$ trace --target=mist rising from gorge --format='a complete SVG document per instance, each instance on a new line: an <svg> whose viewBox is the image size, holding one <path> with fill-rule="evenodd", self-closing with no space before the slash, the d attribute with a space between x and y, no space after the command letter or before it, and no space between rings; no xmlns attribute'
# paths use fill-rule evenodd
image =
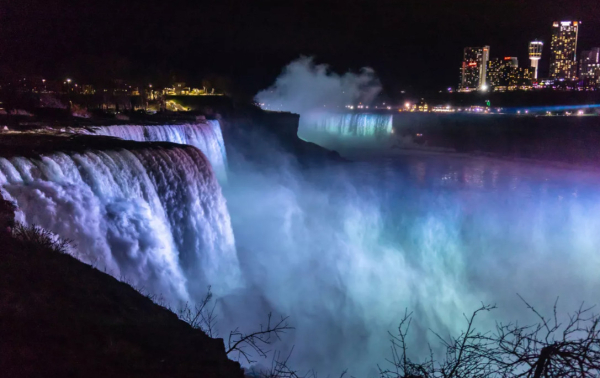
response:
<svg viewBox="0 0 600 378"><path fill-rule="evenodd" d="M256 95L255 99L265 110L286 111L304 115L311 112L324 111L336 111L343 110L346 105L353 104L357 102L369 103L381 92L381 85L373 69L365 67L358 73L347 72L341 75L332 72L326 64L315 64L314 59L310 57L302 57L287 65L271 87L260 92Z"/></svg>
<svg viewBox="0 0 600 378"><path fill-rule="evenodd" d="M417 158L397 164L393 162L353 163L301 170L295 159L266 136L251 139L253 147L270 156L273 163L267 166L240 159L224 189L235 235L239 261L246 288L223 301L224 326L264 322L265 311L288 315L296 328L275 347L286 351L295 348L289 363L301 371L313 368L321 374L338 374L346 368L355 376L371 376L376 373L376 364L390 357L387 331L394 331L405 309L416 313L410 337L410 355L419 359L428 354L428 343L437 344L431 329L443 335L458 334L464 326L463 314L474 310L482 302L499 304L499 311L481 316L477 326L481 329L492 329L495 321L529 320L526 309L515 293L535 302L545 312L559 295L563 311L572 310L583 300L595 302L595 288L600 280L591 269L580 268L600 263L593 247L600 244L599 208L585 183L580 190L571 188L586 182L591 176L582 174L566 178L558 170L490 161ZM573 189L579 193L579 198L569 194Z"/></svg>

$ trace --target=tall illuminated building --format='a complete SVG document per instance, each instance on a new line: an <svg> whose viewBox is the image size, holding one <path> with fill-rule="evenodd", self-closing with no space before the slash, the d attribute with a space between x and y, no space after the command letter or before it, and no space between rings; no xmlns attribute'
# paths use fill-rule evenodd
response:
<svg viewBox="0 0 600 378"><path fill-rule="evenodd" d="M597 78L600 74L600 48L596 47L588 51L583 51L581 54L579 74L580 78L585 79Z"/></svg>
<svg viewBox="0 0 600 378"><path fill-rule="evenodd" d="M538 67L540 59L541 59L543 46L543 42L537 40L530 42L529 47L529 58L531 61L531 65L533 72L533 78L536 79L538 78Z"/></svg>
<svg viewBox="0 0 600 378"><path fill-rule="evenodd" d="M481 89L483 90L487 89L486 81L487 65L489 58L490 46L484 46L482 47L466 47L464 50L463 60L461 70L461 81L459 87L460 90L466 92Z"/></svg>
<svg viewBox="0 0 600 378"><path fill-rule="evenodd" d="M518 67L518 57L505 57L501 59L497 58L490 60L488 64L487 81L488 85L496 91L512 90L521 84L528 73Z"/></svg>
<svg viewBox="0 0 600 378"><path fill-rule="evenodd" d="M554 79L575 79L577 76L577 70L576 53L578 33L579 26L582 22L574 21L553 22L551 49L550 77Z"/></svg>
<svg viewBox="0 0 600 378"><path fill-rule="evenodd" d="M508 86L510 78L512 74L518 67L518 58L514 57L505 57L501 59L497 58L490 60L488 64L487 76L487 82L490 86L495 87L499 87Z"/></svg>

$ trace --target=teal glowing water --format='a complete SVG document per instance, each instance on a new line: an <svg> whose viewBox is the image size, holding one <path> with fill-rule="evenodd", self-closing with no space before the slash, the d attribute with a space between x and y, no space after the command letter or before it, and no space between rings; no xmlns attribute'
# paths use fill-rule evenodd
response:
<svg viewBox="0 0 600 378"><path fill-rule="evenodd" d="M346 136L369 137L374 137L391 133L392 129L392 115L387 115L351 113L353 114L329 114L322 117L315 117L314 122L311 126L317 131L335 135ZM312 120L309 115L309 123Z"/></svg>
<svg viewBox="0 0 600 378"><path fill-rule="evenodd" d="M324 147L339 150L339 149L373 147L380 148L389 138L392 134L392 115L386 114L344 113L307 113L306 115L302 115L298 134L302 139L319 144Z"/></svg>

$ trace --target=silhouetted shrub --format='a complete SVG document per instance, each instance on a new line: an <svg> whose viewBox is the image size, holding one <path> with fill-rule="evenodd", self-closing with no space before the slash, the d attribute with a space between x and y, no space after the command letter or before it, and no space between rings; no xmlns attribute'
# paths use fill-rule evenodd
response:
<svg viewBox="0 0 600 378"><path fill-rule="evenodd" d="M68 253L72 244L70 240L60 238L48 231L36 225L32 225L28 226L18 222L13 229L13 236L22 246L24 250L30 251L45 252L50 251L58 253Z"/></svg>

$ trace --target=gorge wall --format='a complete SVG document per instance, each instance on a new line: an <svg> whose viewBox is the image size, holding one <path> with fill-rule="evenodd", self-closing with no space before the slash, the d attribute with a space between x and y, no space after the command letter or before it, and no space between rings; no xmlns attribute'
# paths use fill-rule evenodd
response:
<svg viewBox="0 0 600 378"><path fill-rule="evenodd" d="M287 112L273 112L250 108L229 117L225 117L220 120L228 152L233 152L230 156L230 163L238 167L241 160L251 160L265 165L278 164L278 158L284 155L289 157L305 167L332 163L343 160L336 151L330 150L311 141L303 140L298 136L301 120L300 115Z"/></svg>

